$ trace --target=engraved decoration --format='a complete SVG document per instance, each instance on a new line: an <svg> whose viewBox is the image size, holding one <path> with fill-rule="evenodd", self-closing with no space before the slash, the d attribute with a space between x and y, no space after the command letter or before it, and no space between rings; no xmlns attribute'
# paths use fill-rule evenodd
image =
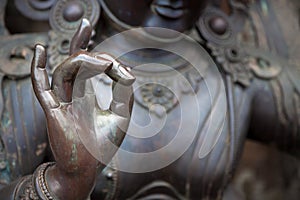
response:
<svg viewBox="0 0 300 200"><path fill-rule="evenodd" d="M149 108L154 104L159 104L165 108L168 111L174 107L177 103L178 102L173 92L168 88L162 85L155 83L148 83L144 85L143 85L140 90L143 100L141 103L144 107Z"/></svg>
<svg viewBox="0 0 300 200"><path fill-rule="evenodd" d="M25 16L30 19L35 20L39 20L44 21L48 20L49 16L50 9L51 9L53 5L58 1L56 0L16 0L14 1L17 9Z"/></svg>
<svg viewBox="0 0 300 200"><path fill-rule="evenodd" d="M136 88L135 93L135 101L143 107L153 113L159 118L163 117L165 112L168 113L178 105L180 98L184 95L194 94L198 92L200 83L203 78L199 73L192 69L186 66L182 72L177 71L176 73L171 72L167 75L158 76L154 77L149 74L140 72L136 74L137 80L134 86Z"/></svg>
<svg viewBox="0 0 300 200"><path fill-rule="evenodd" d="M49 66L52 71L54 71L55 67L65 59L66 59L69 53L69 49L71 40L79 25L82 18L85 18L89 20L94 27L97 22L100 15L100 6L97 0L81 0L83 1L75 0L63 0L57 2L55 6L51 9L49 21L52 28L49 32L49 42L48 46L49 62Z"/></svg>
<svg viewBox="0 0 300 200"><path fill-rule="evenodd" d="M254 49L250 46L245 47L238 43L238 36L233 29L233 23L227 15L220 10L208 8L200 18L197 24L197 28L200 35L205 41L205 45L211 52L211 54L224 72L231 75L233 82L239 84L244 87L248 87L250 84L254 76L258 78L267 79L277 76L281 71L280 63L275 57L260 50Z"/></svg>

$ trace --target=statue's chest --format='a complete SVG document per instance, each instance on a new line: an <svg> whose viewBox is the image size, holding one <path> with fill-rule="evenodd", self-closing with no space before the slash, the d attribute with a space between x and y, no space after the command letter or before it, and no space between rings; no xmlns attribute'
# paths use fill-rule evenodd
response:
<svg viewBox="0 0 300 200"><path fill-rule="evenodd" d="M192 68L184 70L173 70L167 73L148 73L134 72L137 79L134 88L135 102L130 126L120 150L117 155L118 159L120 194L122 198L138 198L161 193L173 198L180 199L184 197L189 197L205 195L209 184L215 188L220 189L224 183L233 161L230 157L229 114L224 82L217 69L213 68L202 71ZM122 191L128 191L125 196ZM203 187L203 191L198 189Z"/></svg>

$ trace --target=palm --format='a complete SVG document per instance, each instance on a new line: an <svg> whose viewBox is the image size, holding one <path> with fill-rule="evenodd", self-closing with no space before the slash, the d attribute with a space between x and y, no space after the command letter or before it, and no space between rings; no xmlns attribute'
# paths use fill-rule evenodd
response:
<svg viewBox="0 0 300 200"><path fill-rule="evenodd" d="M49 140L56 162L63 171L70 172L85 170L84 167L88 162L92 165L99 162L90 153L91 149L87 148L87 144L92 144L89 147L97 148L105 160L100 160L106 163L110 161L116 150L111 148L107 144L111 142L117 147L121 144L128 126L132 104L132 89L131 85L135 78L124 68L120 73L120 64L107 54L90 53L81 49L86 47L91 33L91 26L83 23L75 35L71 47L70 57L57 67L54 73L51 88L49 83L47 73L45 69L46 63L46 53L44 48L39 45L36 46L35 57L32 64L32 78L34 90L45 112L47 120ZM109 110L102 110L96 105L95 96L90 94L85 94L85 80L101 73L107 73L115 82L113 92L113 99ZM78 83L78 87L74 85L74 83Z"/></svg>

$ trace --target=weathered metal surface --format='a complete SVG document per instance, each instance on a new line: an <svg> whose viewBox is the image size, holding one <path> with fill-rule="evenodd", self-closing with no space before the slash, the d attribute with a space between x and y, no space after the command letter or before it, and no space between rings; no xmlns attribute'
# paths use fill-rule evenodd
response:
<svg viewBox="0 0 300 200"><path fill-rule="evenodd" d="M120 57L120 63L133 67L132 71L137 78L132 120L141 124L147 124L151 115L155 128L164 122L164 127L151 137L153 129L139 129L130 126L127 135L120 148L130 152L141 153L151 152L162 148L171 142L176 136L181 121L184 125L186 137L190 137L194 131L191 124L197 106L202 107L201 114L197 119L199 123L193 143L189 147L177 160L161 168L150 172L138 173L127 172L106 168L99 177L93 198L120 199L221 199L224 190L234 173L245 139L249 137L267 143L272 143L282 149L299 157L300 131L300 110L299 53L299 41L296 36L299 30L299 2L291 1L285 6L282 1L256 0L173 1L93 0L87 1L39 1L47 3L55 2L52 8L47 7L43 15L50 15L48 37L43 33L9 35L4 26L5 15L0 16L1 29L0 48L0 65L2 85L2 110L0 154L1 182L7 183L27 173L31 173L42 160L45 153L46 139L44 123L41 112L32 92L28 76L30 72L29 63L32 57L34 44L40 42L47 45L49 53L48 66L52 72L67 58L74 59L74 55L68 56L72 37L80 21L84 17L91 21L94 30L92 39L95 44L121 31L140 26L156 26L181 31L193 30L191 36L205 48L200 51L187 47L185 54L196 55L211 66L217 66L223 77L218 79L218 72L207 69L204 74L197 74L188 61L183 60L170 53L159 50L144 50L132 52ZM87 150L76 148L79 143L62 145L65 139L60 137L66 132L59 128L59 123L48 116L48 127L62 134L49 140L61 145L54 147L54 153L60 164L63 152L70 150L70 158L73 163L79 159L78 155ZM67 102L71 101L72 88L66 87L62 90L68 80L73 80L74 69L67 68L54 74L54 85L53 89L60 99ZM215 111L221 115L214 122L210 137L220 135L214 147L199 160L199 155L206 131L207 121ZM84 178L78 175L79 182L74 181L74 187L86 186L77 191L77 197L89 190L95 177L92 169ZM125 157L118 157L114 162L112 167L128 166L134 168L144 166L141 160L129 160ZM177 75L167 70L148 67L141 69L134 68L151 61L176 69ZM156 163L146 160L149 166L161 163L179 151L182 145L178 144L178 149L157 156ZM222 116L217 103L222 100L220 91L225 85L227 114ZM128 41L116 41L109 51L114 52L131 47ZM53 192L63 198L70 194L64 185ZM49 183L51 189L58 173L52 171ZM192 106L190 98L192 93L200 103ZM27 7L21 8L18 3L19 16L27 12ZM103 79L98 82L109 88L111 82ZM42 99L55 107L59 102L49 102L49 95ZM36 12L30 17L35 20L43 20ZM206 81L212 83L212 92L207 91ZM109 149L103 149L102 155L111 155ZM87 156L85 161L94 165L94 160ZM88 41L88 36L83 36L76 40ZM114 135L110 135L112 141L121 142ZM68 124L66 118L59 118L59 122ZM61 164L67 170L73 170L72 166ZM72 179L66 179L65 184L73 184ZM2 1L0 8L4 10L6 1ZM285 15L294 20L284 20ZM37 31L42 30L38 27L31 27ZM100 5L104 12L100 16ZM47 62L44 57L39 63ZM178 74L186 80L181 81ZM78 124L86 122L83 118ZM83 64L89 59L82 59ZM25 3L37 1L26 0ZM293 30L288 27L298 27ZM47 107L44 103L44 107L47 113Z"/></svg>

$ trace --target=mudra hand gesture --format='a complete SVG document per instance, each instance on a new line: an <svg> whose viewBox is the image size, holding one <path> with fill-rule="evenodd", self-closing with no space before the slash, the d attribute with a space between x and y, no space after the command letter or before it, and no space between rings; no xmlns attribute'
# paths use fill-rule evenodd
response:
<svg viewBox="0 0 300 200"><path fill-rule="evenodd" d="M114 144L118 147L121 143L125 135L129 123L132 106L132 84L135 79L128 70L110 56L106 54L96 53L91 53L86 51L90 38L92 30L90 23L84 18L79 28L72 40L70 50L70 56L62 63L58 66L53 75L51 88L50 86L47 73L45 68L46 64L46 52L44 47L36 44L35 53L32 63L32 82L35 93L46 115L47 121L49 141L56 163L46 170L45 177L50 194L55 198L62 199L87 199L93 188L97 172L97 168L105 166L88 152L79 135L87 138L93 137L90 131L91 127L86 126L91 123L88 118L79 118L78 123L74 124L73 94L75 78L81 77L82 83L76 91L79 91L79 98L84 101L85 80L102 73L105 73L114 80L113 99L109 110L95 112L98 120L106 119L105 126L111 126L110 130L116 130L113 134L106 130L97 129L100 134L101 145L105 146L107 139L113 137ZM106 161L111 160L115 152L103 147L101 154L105 155ZM123 124L122 128L118 127L119 122ZM95 109L100 109L96 104ZM79 74L81 68L85 68Z"/></svg>

